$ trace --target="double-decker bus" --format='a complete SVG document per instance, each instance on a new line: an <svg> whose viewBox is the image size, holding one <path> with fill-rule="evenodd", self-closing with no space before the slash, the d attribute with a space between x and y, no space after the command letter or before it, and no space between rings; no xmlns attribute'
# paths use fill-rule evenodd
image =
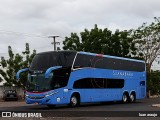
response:
<svg viewBox="0 0 160 120"><path fill-rule="evenodd" d="M85 52L69 51L51 51L49 52L44 52L36 54L32 61L30 67L18 71L16 75L17 79L21 78L20 77L20 73L24 72L28 72L28 78L26 88L26 93L25 98L27 104L31 104L36 103L46 105L51 108L59 104L68 104L73 107L80 105L80 103L89 102L95 102L118 101L122 101L123 103L130 102L135 102L136 99L143 99L146 95L146 73L145 62L140 60L131 59L106 55Z"/></svg>

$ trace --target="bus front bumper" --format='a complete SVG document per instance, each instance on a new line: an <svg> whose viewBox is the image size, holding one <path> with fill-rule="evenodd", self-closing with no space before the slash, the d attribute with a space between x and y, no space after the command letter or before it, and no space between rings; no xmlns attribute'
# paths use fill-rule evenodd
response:
<svg viewBox="0 0 160 120"><path fill-rule="evenodd" d="M26 103L29 104L43 104L41 105L45 104L43 105L51 104L55 103L53 98L52 97L52 101L50 97L46 97L39 99L35 98L37 97L33 98L26 97Z"/></svg>

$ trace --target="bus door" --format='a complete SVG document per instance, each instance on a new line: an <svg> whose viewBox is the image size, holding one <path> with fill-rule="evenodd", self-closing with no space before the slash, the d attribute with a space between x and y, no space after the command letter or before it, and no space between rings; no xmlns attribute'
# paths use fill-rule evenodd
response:
<svg viewBox="0 0 160 120"><path fill-rule="evenodd" d="M69 79L69 75L67 74L67 70L65 69L62 69L54 71L53 76L53 83L52 83L54 87L54 89L60 89L58 90L57 90L59 95L57 99L57 102L66 103L67 103L69 88L66 87L68 83Z"/></svg>

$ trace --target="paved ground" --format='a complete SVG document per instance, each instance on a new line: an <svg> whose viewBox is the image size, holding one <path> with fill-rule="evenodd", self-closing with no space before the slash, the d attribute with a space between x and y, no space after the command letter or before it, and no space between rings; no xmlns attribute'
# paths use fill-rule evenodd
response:
<svg viewBox="0 0 160 120"><path fill-rule="evenodd" d="M63 114L63 116L65 116L65 112L69 111L75 113L81 111L82 111L80 114L86 113L84 114L89 114L88 117L84 117L82 114L83 117L66 117L68 118L62 117L50 117L46 118L42 117L43 118L36 118L39 119L49 119L56 120L63 119L68 120L72 119L79 120L89 120L94 119L99 120L125 120L123 119L130 120L136 120L134 119L143 120L141 119L150 120L159 120L160 118L160 107L154 107L151 105L156 104L160 104L160 97L158 98L146 99L140 100L135 103L127 104L115 103L111 103L109 102L105 104L101 104L97 103L93 104L84 104L79 107L75 108L70 108L67 106L58 106L53 109L49 109L47 106L39 105L26 105L25 102L13 102L15 101L0 102L0 111L15 111L22 112L26 111L35 112L44 112L52 114L57 113ZM128 117L107 117L104 116L100 117L92 117L95 116L98 114L105 113L113 115L118 113L123 116L130 116L128 115L135 116L132 114L136 114L137 115L137 112L132 112L135 111L139 111L138 113L148 113L149 110L151 114L155 113L159 115L159 119L158 117L132 117L134 118ZM27 119L31 120L34 118L24 118L23 119L27 120ZM1 118L0 118L1 120L5 120L7 118ZM12 120L16 118L8 118L7 117L8 120L10 119ZM16 119L16 120L20 119L19 120L22 118L17 118ZM111 112L112 110L113 112L113 113Z"/></svg>

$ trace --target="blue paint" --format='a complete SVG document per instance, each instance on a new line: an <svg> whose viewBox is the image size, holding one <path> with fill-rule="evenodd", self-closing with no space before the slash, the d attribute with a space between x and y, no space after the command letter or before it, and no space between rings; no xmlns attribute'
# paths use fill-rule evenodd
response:
<svg viewBox="0 0 160 120"><path fill-rule="evenodd" d="M53 92L56 91L56 94L50 95L52 96L45 97L42 99L36 99L38 100L28 98L27 96L26 101L27 104L32 104L36 102L36 103L45 105L54 104L67 104L70 102L70 98L71 96L74 92L78 92L80 95L81 101L79 101L83 103L86 102L94 102L113 101L117 101L122 100L122 96L124 91L128 91L129 95L131 92L131 91L135 91L136 93L136 99L141 99L145 97L146 93L146 86L143 87L143 89L144 91L141 90L142 88L139 83L140 83L141 80L144 80L146 82L146 75L145 71L143 72L137 72L127 71L117 70L120 72L129 72L134 76L126 75L114 75L114 70L101 69L93 68L85 68L83 69L75 70L71 72L70 78L67 86L65 87L52 90L49 91L44 93L31 93L27 92L26 94L30 96L44 96ZM115 88L97 89L74 89L73 86L74 82L77 80L84 78L90 78L88 77L99 78L116 78L123 79L125 80L125 84L123 88ZM72 89L67 91L69 92L64 92L64 89ZM60 102L57 102L57 98L60 98Z"/></svg>
<svg viewBox="0 0 160 120"><path fill-rule="evenodd" d="M51 67L46 70L45 74L45 78L49 78L50 73L54 70L61 68L63 67L61 66L53 66L55 67Z"/></svg>
<svg viewBox="0 0 160 120"><path fill-rule="evenodd" d="M41 92L37 93L31 92L26 92L26 102L27 104L31 104L36 103L46 105L66 104L70 103L70 99L73 93L75 93L75 92L80 94L80 102L96 102L113 101L117 101L122 100L122 96L125 90L130 95L133 90L136 94L136 99L141 99L145 97L146 95L146 72L145 70L141 72L132 71L120 70L109 69L91 68L78 68L80 69L75 69L71 71L69 78L69 80L67 86L60 88L50 90L46 92ZM124 79L124 87L122 88L100 88L78 89L74 89L73 86L74 82L78 80L84 78L91 78L120 79ZM59 69L63 67L61 66L55 66L48 68L44 74L45 78L49 78L51 72L57 69ZM102 55L102 57L116 58L131 61L135 61L139 62L144 63L144 61L131 59L127 58L118 57L105 55ZM79 54L83 54L96 56L98 54L83 52L79 52ZM31 99L35 97L43 97L40 99ZM22 70L20 70L20 72L17 76L18 79L20 74ZM142 87L142 84L139 83L144 83ZM34 86L37 87L39 86Z"/></svg>
<svg viewBox="0 0 160 120"><path fill-rule="evenodd" d="M25 72L29 70L29 68L25 68L20 70L16 73L16 78L18 81L20 77L20 73Z"/></svg>

